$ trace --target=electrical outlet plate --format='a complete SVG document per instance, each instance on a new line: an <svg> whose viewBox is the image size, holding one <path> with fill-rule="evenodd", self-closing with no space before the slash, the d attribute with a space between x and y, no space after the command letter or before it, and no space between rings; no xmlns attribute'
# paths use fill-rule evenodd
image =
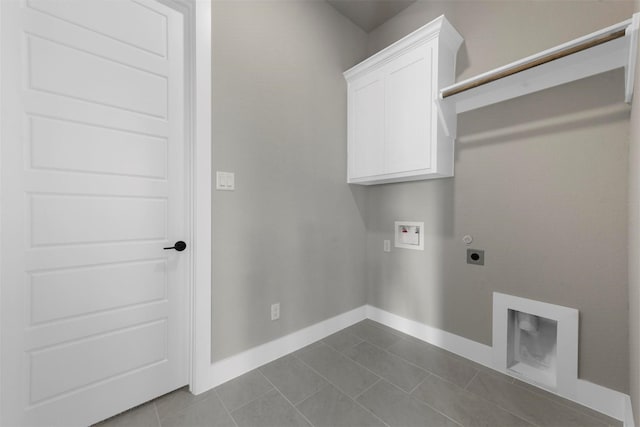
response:
<svg viewBox="0 0 640 427"><path fill-rule="evenodd" d="M280 317L280 303L275 303L271 305L271 320L278 320Z"/></svg>
<svg viewBox="0 0 640 427"><path fill-rule="evenodd" d="M466 258L467 264L480 265L484 265L484 250L471 249L467 249L466 256Z"/></svg>
<svg viewBox="0 0 640 427"><path fill-rule="evenodd" d="M395 221L394 231L395 237L395 242L394 246L398 248L420 250L424 250L424 222L408 221Z"/></svg>

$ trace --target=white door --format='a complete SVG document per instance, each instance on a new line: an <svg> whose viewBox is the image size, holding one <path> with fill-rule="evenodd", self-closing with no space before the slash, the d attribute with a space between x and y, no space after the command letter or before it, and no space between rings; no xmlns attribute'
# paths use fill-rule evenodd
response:
<svg viewBox="0 0 640 427"><path fill-rule="evenodd" d="M187 240L185 174L184 66L183 15L153 0L0 0L0 100L1 235L0 258L0 373L1 425L88 425L188 383L187 271L189 248L183 252L162 249L179 240Z"/></svg>

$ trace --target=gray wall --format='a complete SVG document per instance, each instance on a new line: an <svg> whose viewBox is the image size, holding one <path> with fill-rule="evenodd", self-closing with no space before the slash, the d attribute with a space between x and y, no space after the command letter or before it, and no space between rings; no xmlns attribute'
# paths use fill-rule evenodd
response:
<svg viewBox="0 0 640 427"><path fill-rule="evenodd" d="M213 119L214 169L236 172L236 192L214 192L213 203L213 251L212 360L218 360L362 305L365 300L365 227L355 199L359 189L351 189L346 183L346 85L341 72L366 58L366 34L324 2L262 1L217 1L213 1ZM270 304L280 301L281 320L270 322Z"/></svg>
<svg viewBox="0 0 640 427"><path fill-rule="evenodd" d="M629 109L623 102L623 72L616 71L460 115L456 148L455 178L368 187L364 210L367 229L367 268L369 288L368 303L394 313L490 345L492 292L496 291L580 309L579 377L626 393L629 389L627 282L627 193ZM458 81L629 18L634 10L632 2L487 2L418 2L369 34L369 53L375 52L443 13L466 39L458 59ZM392 239L393 220L425 221L425 252L395 249L389 254L383 253L383 239ZM465 265L465 246L461 239L467 233L474 237L473 247L487 250L485 267Z"/></svg>
<svg viewBox="0 0 640 427"><path fill-rule="evenodd" d="M629 332L630 392L636 425L640 425L640 96L637 91L633 101L633 107L631 115L630 138L629 171L629 251L628 255L629 265ZM640 88L640 57L636 64L635 88ZM634 1L636 12L640 12L640 1Z"/></svg>

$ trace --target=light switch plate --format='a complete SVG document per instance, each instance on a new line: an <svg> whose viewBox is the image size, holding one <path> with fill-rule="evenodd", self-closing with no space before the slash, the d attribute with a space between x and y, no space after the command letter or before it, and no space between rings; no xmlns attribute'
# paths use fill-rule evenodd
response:
<svg viewBox="0 0 640 427"><path fill-rule="evenodd" d="M226 191L235 191L235 174L232 172L228 172L216 171L216 189Z"/></svg>

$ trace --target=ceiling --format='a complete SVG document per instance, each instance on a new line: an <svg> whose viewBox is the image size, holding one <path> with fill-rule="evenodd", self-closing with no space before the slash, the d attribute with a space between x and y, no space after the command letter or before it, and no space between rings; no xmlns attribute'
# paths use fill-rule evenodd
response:
<svg viewBox="0 0 640 427"><path fill-rule="evenodd" d="M339 12L350 20L355 24L368 33L415 2L417 0L325 0Z"/></svg>

